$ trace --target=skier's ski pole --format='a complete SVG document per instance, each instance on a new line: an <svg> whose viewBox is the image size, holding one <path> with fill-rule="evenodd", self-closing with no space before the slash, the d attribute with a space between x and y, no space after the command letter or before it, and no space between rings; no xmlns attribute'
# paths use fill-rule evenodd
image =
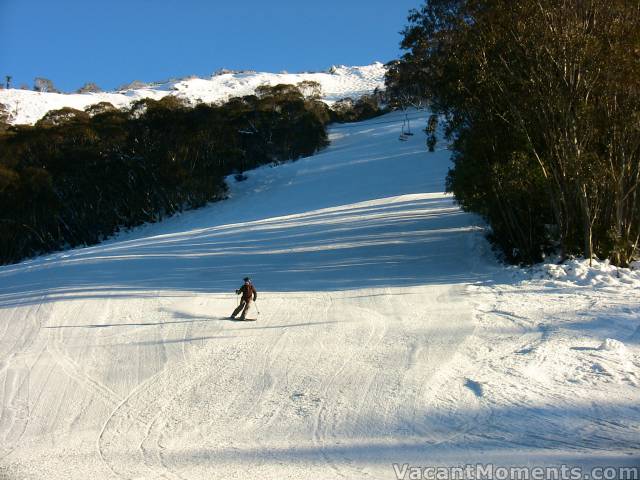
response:
<svg viewBox="0 0 640 480"><path fill-rule="evenodd" d="M257 301L254 302L256 306L257 312L259 315L261 314L257 304Z"/></svg>

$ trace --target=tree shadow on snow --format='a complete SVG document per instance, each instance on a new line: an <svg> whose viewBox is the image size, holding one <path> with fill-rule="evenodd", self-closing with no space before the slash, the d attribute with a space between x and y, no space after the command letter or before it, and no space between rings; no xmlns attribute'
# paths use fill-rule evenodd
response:
<svg viewBox="0 0 640 480"><path fill-rule="evenodd" d="M251 275L260 290L277 292L355 290L365 288L383 288L438 284L462 284L492 281L488 269L478 265L469 249L478 241L483 241L479 227L473 226L472 217L461 212L449 197L411 199L404 201L359 204L231 225L224 225L73 250L0 269L0 309L59 300L168 296L189 295L194 292L209 293L232 292L244 275Z"/></svg>
<svg viewBox="0 0 640 480"><path fill-rule="evenodd" d="M312 442L311 438L301 437L292 442L284 426L282 431L275 428L268 439L263 438L259 447L252 447L241 444L229 447L196 448L184 446L175 454L170 450L162 451L166 464L179 469L202 465L233 465L240 471L256 465L266 466L312 464L330 464L348 477L356 478L356 472L366 466L389 468L389 478L394 478L392 463L426 466L440 465L451 466L481 463L508 466L544 466L565 464L584 467L621 465L636 466L640 465L640 439L631 425L637 424L638 410L634 405L611 401L588 405L516 405L477 409L416 412L414 419L397 416L393 419L373 416L356 419L363 431L337 424L321 442ZM283 443L295 443L295 446L283 447ZM298 397L292 396L290 402L295 403Z"/></svg>

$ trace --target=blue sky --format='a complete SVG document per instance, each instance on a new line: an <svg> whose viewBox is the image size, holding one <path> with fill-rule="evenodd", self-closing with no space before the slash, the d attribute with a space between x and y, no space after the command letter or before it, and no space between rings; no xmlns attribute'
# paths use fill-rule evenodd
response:
<svg viewBox="0 0 640 480"><path fill-rule="evenodd" d="M14 87L26 82L31 87L35 76L49 77L60 90L69 91L79 88L84 82L91 81L108 90L133 80L153 81L194 74L205 77L220 68L286 71L324 70L333 64L362 65L378 60L385 62L399 56L400 31L405 24L408 11L420 5L422 0L327 0L319 1L269 0L213 1L195 0L115 0L89 2L85 0L0 0L0 76L12 75Z"/></svg>

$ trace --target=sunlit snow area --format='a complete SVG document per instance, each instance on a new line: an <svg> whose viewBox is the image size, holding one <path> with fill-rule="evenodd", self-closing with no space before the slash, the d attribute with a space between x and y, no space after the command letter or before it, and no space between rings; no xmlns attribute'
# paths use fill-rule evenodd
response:
<svg viewBox="0 0 640 480"><path fill-rule="evenodd" d="M0 89L0 103L5 105L9 115L8 122L16 124L33 124L45 115L48 111L69 107L81 110L101 102L108 102L119 108L127 107L134 102L145 98L160 99L168 95L173 95L191 104L204 103L222 103L233 97L240 97L253 94L257 87L265 85L270 86L281 84L295 85L305 81L317 82L320 86L322 100L329 104L341 99L350 98L356 99L365 94L370 94L377 88L384 88L385 65L379 63L358 67L335 66L326 72L305 73L219 72L208 78L195 77L152 84L143 87L111 92L73 94L53 93L16 89Z"/></svg>
<svg viewBox="0 0 640 480"><path fill-rule="evenodd" d="M492 462L501 465L638 465L640 461L640 271L578 260L523 269L502 265L486 241L483 220L461 211L451 195L444 193L451 151L427 152L422 131L429 112L412 110L330 128L331 146L313 157L247 172L248 181L229 179L230 199L122 234L98 246L57 253L0 268L0 478L95 479L272 479L397 478L392 464L423 466ZM246 323L227 320L237 301L234 291L249 274L258 290L259 321ZM343 87L322 83L327 97L368 89L379 80L364 79ZM51 106L30 108L19 106L20 120L33 122ZM405 115L412 119L415 135L398 141ZM175 88L197 90L202 79Z"/></svg>

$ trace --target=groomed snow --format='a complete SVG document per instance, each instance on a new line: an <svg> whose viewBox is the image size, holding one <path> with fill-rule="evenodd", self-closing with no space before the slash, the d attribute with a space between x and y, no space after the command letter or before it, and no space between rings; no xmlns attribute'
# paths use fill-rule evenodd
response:
<svg viewBox="0 0 640 480"><path fill-rule="evenodd" d="M238 97L253 94L256 88L262 85L297 84L303 81L316 81L321 85L321 98L329 104L346 97L357 98L372 92L377 88L384 89L384 77L386 69L382 63L377 62L371 65L356 67L338 66L327 72L291 74L285 73L278 74L258 72L254 73L230 73L215 75L208 79L193 78L156 85L152 87L115 92L72 94L45 93L15 89L0 89L0 104L4 104L10 114L10 124L33 124L49 111L68 107L83 110L88 106L102 102L108 102L119 108L126 107L134 101L144 98L159 99L167 95L173 95L185 99L191 103L221 103L232 97Z"/></svg>
<svg viewBox="0 0 640 480"><path fill-rule="evenodd" d="M638 465L640 446L640 386L639 272L577 261L522 270L498 265L484 239L482 223L461 211L443 190L450 152L426 153L422 134L398 142L403 114L398 112L366 122L332 129L332 146L315 157L250 172L248 181L231 184L231 199L126 233L99 246L54 254L0 269L0 478L95 479L272 479L397 478L392 464L421 466L495 462L501 465ZM252 275L259 292L259 322L235 323L225 319L237 303L233 292L244 275ZM410 112L411 117L426 120L425 112Z"/></svg>

